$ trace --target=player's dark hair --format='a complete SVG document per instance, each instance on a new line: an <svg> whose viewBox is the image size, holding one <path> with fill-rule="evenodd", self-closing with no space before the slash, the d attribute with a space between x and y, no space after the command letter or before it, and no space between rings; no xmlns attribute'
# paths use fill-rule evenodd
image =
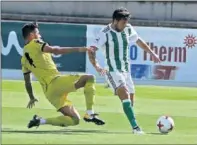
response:
<svg viewBox="0 0 197 145"><path fill-rule="evenodd" d="M35 22L33 23L28 23L23 26L22 31L23 38L26 39L28 35L32 32L37 28L38 28L38 24Z"/></svg>
<svg viewBox="0 0 197 145"><path fill-rule="evenodd" d="M121 7L121 8L116 9L113 13L112 17L113 21L115 20L119 20L118 21L122 19L129 19L131 16L129 11L125 8Z"/></svg>

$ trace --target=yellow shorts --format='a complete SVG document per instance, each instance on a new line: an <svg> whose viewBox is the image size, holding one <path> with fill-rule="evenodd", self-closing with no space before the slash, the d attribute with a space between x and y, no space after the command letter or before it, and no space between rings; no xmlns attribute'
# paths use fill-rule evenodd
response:
<svg viewBox="0 0 197 145"><path fill-rule="evenodd" d="M63 107L72 105L72 102L67 99L67 97L68 93L76 91L75 84L78 81L81 76L79 75L61 75L56 78L48 85L46 93L45 92L46 97L53 106L58 110Z"/></svg>

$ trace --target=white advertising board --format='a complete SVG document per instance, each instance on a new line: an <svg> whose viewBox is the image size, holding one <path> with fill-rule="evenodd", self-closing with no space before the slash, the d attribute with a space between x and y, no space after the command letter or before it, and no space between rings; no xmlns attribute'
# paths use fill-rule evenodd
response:
<svg viewBox="0 0 197 145"><path fill-rule="evenodd" d="M145 51L135 44L131 44L130 49L131 74L135 82L148 82L152 83L155 82L159 82L163 83L165 82L175 84L180 83L184 83L188 84L189 83L197 85L197 29L183 29L173 28L151 27L134 27L141 38L145 40L152 50L156 52L159 56L162 62L156 65L151 59L150 55L145 52ZM98 25L87 25L87 46L91 45L92 42L95 37L96 33L104 26ZM104 82L104 78L98 75L90 63L87 57L86 68L87 66L86 72L88 73L95 74L97 78L98 82ZM98 50L97 57L98 61L103 67L105 66L104 62L104 58L102 54L101 50Z"/></svg>

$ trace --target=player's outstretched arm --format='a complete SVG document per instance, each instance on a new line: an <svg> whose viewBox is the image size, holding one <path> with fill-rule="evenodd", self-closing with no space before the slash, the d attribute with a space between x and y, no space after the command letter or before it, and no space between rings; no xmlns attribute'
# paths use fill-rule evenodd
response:
<svg viewBox="0 0 197 145"><path fill-rule="evenodd" d="M30 73L26 73L25 75L24 73L25 87L27 92L29 96L30 100L27 106L27 108L31 108L36 104L34 103L38 101L34 96L32 87L31 82L31 78Z"/></svg>
<svg viewBox="0 0 197 145"><path fill-rule="evenodd" d="M66 54L76 52L82 52L91 51L90 48L84 47L63 47L53 46L45 45L43 49L41 50L44 52L48 53L52 53L56 55L62 54Z"/></svg>
<svg viewBox="0 0 197 145"><path fill-rule="evenodd" d="M157 62L155 63L160 62L160 60L157 54L153 53L155 52L151 50L151 49L142 38L139 37L137 41L136 40L137 45L143 49L147 52L151 54L153 57L154 62Z"/></svg>

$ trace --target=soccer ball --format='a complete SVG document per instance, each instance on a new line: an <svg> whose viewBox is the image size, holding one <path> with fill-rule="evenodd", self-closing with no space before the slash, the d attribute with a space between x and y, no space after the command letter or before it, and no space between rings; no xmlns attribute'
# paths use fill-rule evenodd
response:
<svg viewBox="0 0 197 145"><path fill-rule="evenodd" d="M157 121L157 123L156 124L158 129L160 133L166 134L172 131L174 127L174 122L172 118L168 116L161 116Z"/></svg>

